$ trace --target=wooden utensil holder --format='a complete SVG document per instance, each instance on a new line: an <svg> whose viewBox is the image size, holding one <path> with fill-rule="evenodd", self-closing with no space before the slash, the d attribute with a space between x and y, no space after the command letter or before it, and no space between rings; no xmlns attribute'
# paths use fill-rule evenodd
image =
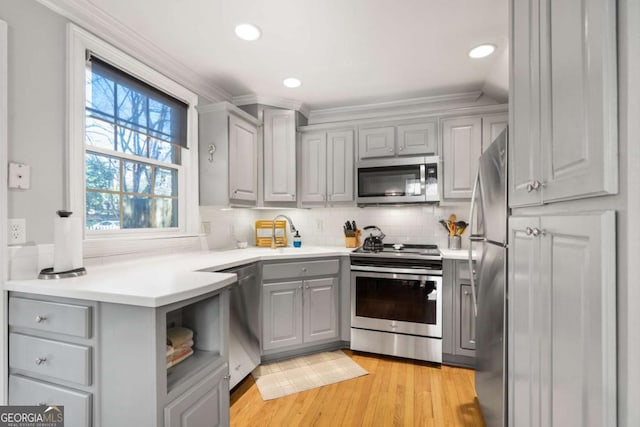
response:
<svg viewBox="0 0 640 427"><path fill-rule="evenodd" d="M356 232L354 237L345 237L345 247L348 248L356 248L360 246L360 230L356 231Z"/></svg>

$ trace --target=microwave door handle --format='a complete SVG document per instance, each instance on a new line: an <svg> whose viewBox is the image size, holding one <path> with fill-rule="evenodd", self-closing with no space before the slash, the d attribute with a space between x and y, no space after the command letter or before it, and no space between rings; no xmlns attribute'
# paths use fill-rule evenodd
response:
<svg viewBox="0 0 640 427"><path fill-rule="evenodd" d="M426 197L426 165L421 163L420 168L420 181L421 195Z"/></svg>
<svg viewBox="0 0 640 427"><path fill-rule="evenodd" d="M475 275L473 265L473 242L480 242L484 241L484 237L473 235L473 221L475 209L478 186L479 186L479 171L475 179L472 193L469 217L469 227L470 231L469 236L469 241L468 260L473 304L475 317L477 317L477 305Z"/></svg>

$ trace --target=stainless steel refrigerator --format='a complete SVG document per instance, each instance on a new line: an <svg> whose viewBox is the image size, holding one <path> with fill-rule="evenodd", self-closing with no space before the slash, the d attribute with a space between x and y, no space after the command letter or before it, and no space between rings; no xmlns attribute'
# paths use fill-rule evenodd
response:
<svg viewBox="0 0 640 427"><path fill-rule="evenodd" d="M475 259L475 265L470 271L476 270L476 279L472 278L472 291L476 316L476 366L475 381L476 391L486 425L490 427L506 425L506 358L507 280L507 217L508 213L507 194L507 130L504 130L480 157L477 177L472 197L470 217L471 223L469 262Z"/></svg>

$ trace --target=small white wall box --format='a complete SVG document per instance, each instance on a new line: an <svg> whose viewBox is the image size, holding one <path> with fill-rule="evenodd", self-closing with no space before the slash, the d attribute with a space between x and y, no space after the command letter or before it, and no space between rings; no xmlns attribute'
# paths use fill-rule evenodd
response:
<svg viewBox="0 0 640 427"><path fill-rule="evenodd" d="M30 166L25 164L14 163L10 163L9 166L8 187L11 189L29 189L30 185Z"/></svg>

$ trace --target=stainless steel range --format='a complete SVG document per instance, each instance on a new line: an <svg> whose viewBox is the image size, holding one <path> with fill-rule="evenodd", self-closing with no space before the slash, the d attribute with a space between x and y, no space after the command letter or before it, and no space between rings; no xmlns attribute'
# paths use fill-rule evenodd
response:
<svg viewBox="0 0 640 427"><path fill-rule="evenodd" d="M356 249L351 255L351 349L403 357L441 363L442 359L442 257L436 245L400 245L384 244L381 250L373 251L366 251L362 248Z"/></svg>

